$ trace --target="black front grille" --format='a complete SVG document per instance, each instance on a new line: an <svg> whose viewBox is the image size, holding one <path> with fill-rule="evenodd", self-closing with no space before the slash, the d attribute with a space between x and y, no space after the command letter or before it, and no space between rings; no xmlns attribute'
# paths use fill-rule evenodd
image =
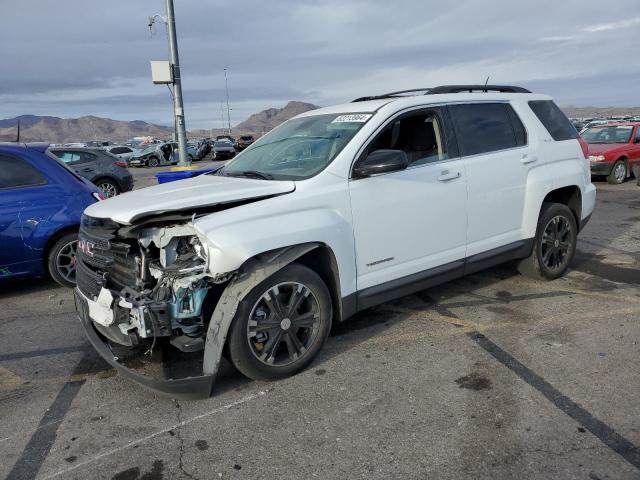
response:
<svg viewBox="0 0 640 480"><path fill-rule="evenodd" d="M118 239L116 233L119 226L109 220L104 220L83 216L79 234L78 252L77 283L79 289L90 298L95 298L99 293L102 287L119 290L126 286L136 287L140 258L137 252L137 248Z"/></svg>

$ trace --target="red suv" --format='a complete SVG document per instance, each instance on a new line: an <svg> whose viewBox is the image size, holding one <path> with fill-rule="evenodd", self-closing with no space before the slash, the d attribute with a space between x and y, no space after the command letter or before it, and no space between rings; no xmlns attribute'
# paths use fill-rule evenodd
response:
<svg viewBox="0 0 640 480"><path fill-rule="evenodd" d="M640 122L624 122L599 125L588 128L580 133L588 144L589 156L591 167L592 176L606 176L609 183L616 184L623 183L633 172L637 177L640 173Z"/></svg>

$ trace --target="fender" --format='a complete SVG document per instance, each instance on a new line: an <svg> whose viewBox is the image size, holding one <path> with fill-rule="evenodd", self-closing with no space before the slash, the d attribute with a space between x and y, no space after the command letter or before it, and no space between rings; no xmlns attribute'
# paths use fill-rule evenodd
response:
<svg viewBox="0 0 640 480"><path fill-rule="evenodd" d="M203 369L204 375L216 375L219 367L222 354L229 328L237 310L239 304L250 292L257 285L287 265L321 245L317 243L309 243L284 248L267 252L250 259L243 265L234 280L229 283L222 294L213 312L206 335Z"/></svg>

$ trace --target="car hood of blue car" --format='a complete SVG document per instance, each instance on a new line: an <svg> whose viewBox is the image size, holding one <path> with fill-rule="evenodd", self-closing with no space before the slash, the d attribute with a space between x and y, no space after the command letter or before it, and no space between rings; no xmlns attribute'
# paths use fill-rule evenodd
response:
<svg viewBox="0 0 640 480"><path fill-rule="evenodd" d="M289 193L295 190L295 183L291 181L277 181L210 175L201 175L194 178L176 181L129 192L92 205L85 210L86 215L96 218L107 218L124 225L131 225L141 218L153 215L184 211L257 198L274 196Z"/></svg>

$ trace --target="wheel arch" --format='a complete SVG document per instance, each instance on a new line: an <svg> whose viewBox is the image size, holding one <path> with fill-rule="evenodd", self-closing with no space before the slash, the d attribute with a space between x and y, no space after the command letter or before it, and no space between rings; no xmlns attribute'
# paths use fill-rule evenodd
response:
<svg viewBox="0 0 640 480"><path fill-rule="evenodd" d="M218 297L207 328L203 366L203 373L210 375L216 375L225 346L229 328L237 310L239 304L252 289L266 279L286 266L294 262L298 262L312 269L325 281L332 297L334 313L340 310L340 302L335 302L335 297L339 297L339 279L335 257L329 247L320 242L309 242L263 252L247 259L235 273L233 278L222 288L214 288L211 294L213 298Z"/></svg>
<svg viewBox="0 0 640 480"><path fill-rule="evenodd" d="M79 232L79 225L75 224L76 225L68 225L63 227L58 230L48 238L43 249L42 262L44 270L48 272L48 259L51 249L56 242L66 234L75 233Z"/></svg>
<svg viewBox="0 0 640 480"><path fill-rule="evenodd" d="M580 227L582 211L582 194L580 188L576 185L570 185L550 191L544 198L542 204L547 203L560 203L566 205L571 210L574 215L578 228ZM542 206L541 204L539 215L542 213Z"/></svg>

